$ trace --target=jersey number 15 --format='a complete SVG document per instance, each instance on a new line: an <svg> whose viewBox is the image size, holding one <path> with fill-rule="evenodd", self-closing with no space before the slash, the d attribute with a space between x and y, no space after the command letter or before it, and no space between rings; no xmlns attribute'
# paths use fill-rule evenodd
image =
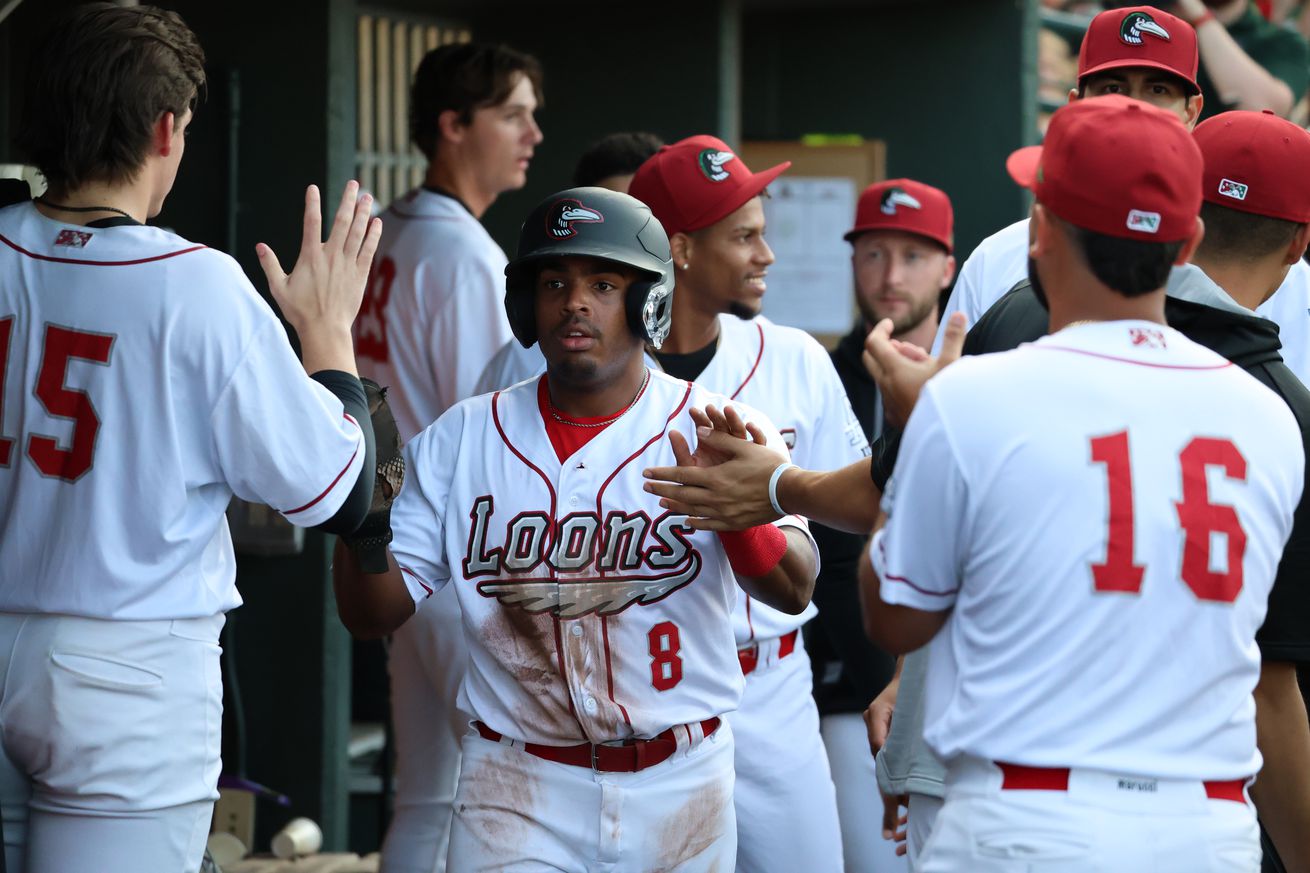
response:
<svg viewBox="0 0 1310 873"><path fill-rule="evenodd" d="M47 476L67 481L75 481L91 469L100 420L87 392L69 389L64 383L70 361L75 358L99 364L109 364L114 336L80 331L52 324L46 324L41 362L34 390L35 395L50 416L74 421L70 448L61 448L53 436L29 434L25 452L40 472ZM11 340L15 319L10 316L0 319L0 426L3 422L3 398ZM0 435L0 467L10 466L15 440Z"/></svg>
<svg viewBox="0 0 1310 873"><path fill-rule="evenodd" d="M1179 454L1182 483L1182 499L1174 504L1184 536L1181 578L1199 600L1232 603L1243 587L1243 563L1247 537L1234 506L1210 503L1207 473L1212 466L1221 469L1228 478L1245 482L1247 461L1230 440L1197 436ZM1105 465L1108 480L1109 520L1105 562L1092 564L1095 591L1140 593L1145 567L1134 562L1134 526L1133 481L1127 431L1091 439L1091 460ZM1226 565L1222 572L1211 569L1211 544L1215 533L1222 534L1226 545Z"/></svg>

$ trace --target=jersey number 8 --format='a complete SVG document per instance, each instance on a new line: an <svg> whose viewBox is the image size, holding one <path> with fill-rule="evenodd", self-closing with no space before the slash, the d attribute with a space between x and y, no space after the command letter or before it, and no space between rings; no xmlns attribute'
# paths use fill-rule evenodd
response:
<svg viewBox="0 0 1310 873"><path fill-rule="evenodd" d="M1199 600L1232 603L1243 587L1243 562L1247 537L1234 507L1210 502L1207 475L1209 467L1219 467L1229 479L1246 481L1246 460L1230 440L1198 437L1191 440L1179 455L1182 483L1182 500L1175 503L1179 523L1185 535L1180 576ZM1134 525L1133 484L1127 431L1091 439L1091 459L1106 466L1109 497L1109 526L1105 562L1092 564L1095 591L1140 593L1145 567L1134 562ZM1211 542L1215 533L1222 534L1226 545L1226 565L1222 572L1211 569Z"/></svg>
<svg viewBox="0 0 1310 873"><path fill-rule="evenodd" d="M109 363L114 339L113 335L86 332L47 323L41 360L34 393L50 416L74 421L70 448L61 448L54 436L29 434L26 450L28 456L40 472L47 476L71 482L75 481L91 469L100 420L87 392L69 389L65 384L69 362L74 358L104 365ZM15 318L11 316L0 319L0 425L3 421L3 396L11 340ZM14 439L0 436L0 467L10 466Z"/></svg>

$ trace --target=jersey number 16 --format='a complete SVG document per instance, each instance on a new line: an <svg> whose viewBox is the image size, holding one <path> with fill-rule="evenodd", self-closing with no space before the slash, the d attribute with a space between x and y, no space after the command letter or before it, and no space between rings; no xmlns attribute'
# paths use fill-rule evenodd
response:
<svg viewBox="0 0 1310 873"><path fill-rule="evenodd" d="M1228 478L1245 482L1247 461L1230 440L1197 436L1179 454L1182 483L1182 500L1175 502L1179 523L1185 535L1180 578L1200 600L1233 603L1243 587L1243 562L1247 537L1234 506L1210 503L1207 473L1212 466L1221 469ZM1133 481L1127 431L1091 439L1091 460L1105 465L1108 480L1109 522L1105 562L1092 564L1095 591L1140 593L1145 567L1134 562L1134 526ZM1222 534L1226 545L1226 565L1222 572L1211 569L1211 542L1215 533Z"/></svg>

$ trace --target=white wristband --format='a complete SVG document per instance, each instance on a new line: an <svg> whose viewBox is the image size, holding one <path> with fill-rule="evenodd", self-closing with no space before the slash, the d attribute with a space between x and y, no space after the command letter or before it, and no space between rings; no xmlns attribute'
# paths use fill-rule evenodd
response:
<svg viewBox="0 0 1310 873"><path fill-rule="evenodd" d="M768 487L768 494L772 507L781 517L789 514L780 506L777 495L777 485L783 473L789 469L796 468L796 464L789 462L783 462L776 467L771 476Z"/></svg>

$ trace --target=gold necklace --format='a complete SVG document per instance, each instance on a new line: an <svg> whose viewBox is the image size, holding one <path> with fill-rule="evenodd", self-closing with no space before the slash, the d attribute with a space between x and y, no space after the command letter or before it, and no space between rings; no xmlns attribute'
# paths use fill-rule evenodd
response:
<svg viewBox="0 0 1310 873"><path fill-rule="evenodd" d="M600 422L588 423L579 422L562 417L553 406L553 402L548 401L551 415L557 422L570 426L584 428L593 428L604 427L616 421L628 413L640 397L646 388L650 377L650 370L646 367L643 381L627 406L610 418Z"/></svg>

